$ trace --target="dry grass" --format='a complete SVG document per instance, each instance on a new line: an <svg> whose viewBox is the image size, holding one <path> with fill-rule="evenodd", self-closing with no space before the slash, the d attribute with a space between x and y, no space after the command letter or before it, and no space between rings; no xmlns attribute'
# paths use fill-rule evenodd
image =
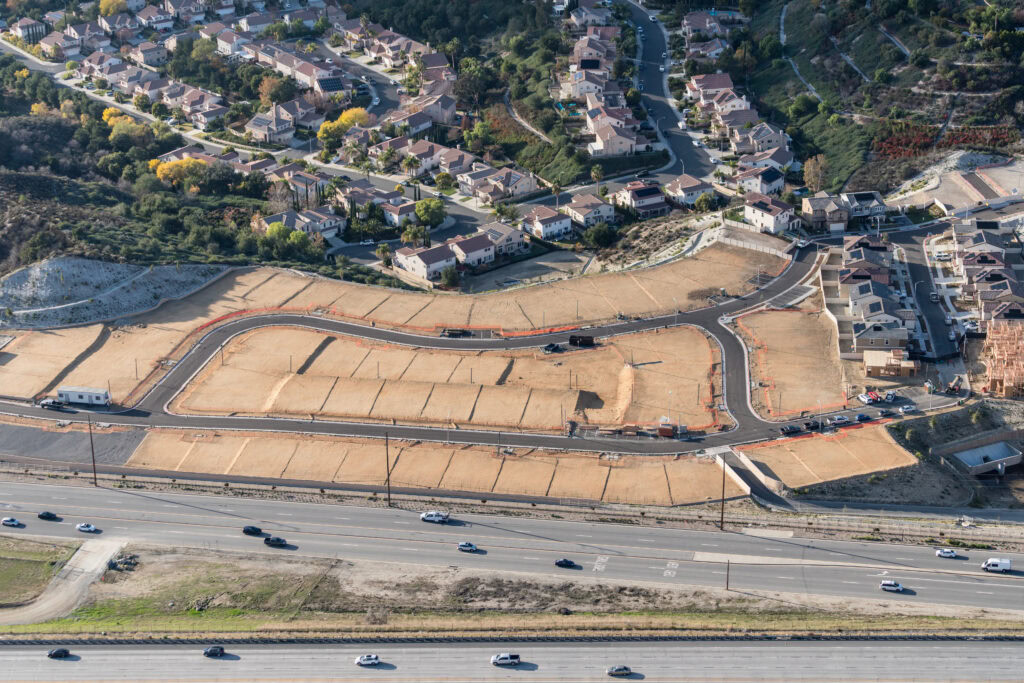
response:
<svg viewBox="0 0 1024 683"><path fill-rule="evenodd" d="M722 589L593 580L588 577L569 581L509 573L363 562L278 558L271 569L261 557L226 553L212 559L195 551L136 548L142 564L132 573L110 572L95 586L88 603L66 618L40 624L2 628L4 634L57 634L210 635L321 636L505 635L622 634L712 635L730 633L797 635L820 633L919 633L1006 634L1021 632L1019 613L894 603L858 602L824 596L726 591Z"/></svg>

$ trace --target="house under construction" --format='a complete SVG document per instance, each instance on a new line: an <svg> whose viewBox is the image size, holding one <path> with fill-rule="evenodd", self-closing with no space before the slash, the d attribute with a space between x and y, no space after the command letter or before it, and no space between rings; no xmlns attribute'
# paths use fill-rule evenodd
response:
<svg viewBox="0 0 1024 683"><path fill-rule="evenodd" d="M981 358L987 369L987 390L994 395L1003 398L1024 398L1024 321L994 320L988 323L987 335Z"/></svg>

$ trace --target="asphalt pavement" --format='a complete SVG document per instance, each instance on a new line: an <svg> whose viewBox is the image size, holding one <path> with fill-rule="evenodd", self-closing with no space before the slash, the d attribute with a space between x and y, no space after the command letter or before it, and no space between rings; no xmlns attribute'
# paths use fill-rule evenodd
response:
<svg viewBox="0 0 1024 683"><path fill-rule="evenodd" d="M20 529L4 528L4 534L70 538L90 537L136 544L172 545L210 550L320 557L500 571L568 579L638 581L678 586L727 587L736 592L762 591L839 596L884 601L1024 609L1024 571L990 575L979 568L993 551L966 551L957 559L937 558L934 548L758 535L737 531L714 532L472 514L454 516L448 525L420 522L418 511L393 508L374 508L104 488L0 482L0 514L16 517L26 524ZM269 549L258 538L242 535L241 527L252 524L289 542L285 549ZM909 589L904 595L880 592L878 585L882 579L896 579ZM78 522L90 522L101 530L96 537L75 531ZM481 548L479 553L458 552L456 544L468 540ZM62 517L58 522L41 521L34 516L45 509ZM565 556L578 564L574 570L554 567L554 561ZM1024 555L998 553L1024 568Z"/></svg>
<svg viewBox="0 0 1024 683"><path fill-rule="evenodd" d="M482 644L338 646L227 646L227 656L219 659L204 658L200 646L73 646L70 660L48 660L44 648L20 646L0 649L0 680L5 681L311 681L353 681L380 680L410 682L476 683L480 681L585 682L610 680L604 671L611 665L624 664L635 670L631 679L654 682L761 681L766 683L800 681L1019 681L1024 656L1019 643L977 642L807 642L579 643L557 644L495 642ZM502 668L490 665L490 656L502 652L516 652L523 662L517 667ZM357 668L353 659L368 652L379 654L382 664L374 668Z"/></svg>

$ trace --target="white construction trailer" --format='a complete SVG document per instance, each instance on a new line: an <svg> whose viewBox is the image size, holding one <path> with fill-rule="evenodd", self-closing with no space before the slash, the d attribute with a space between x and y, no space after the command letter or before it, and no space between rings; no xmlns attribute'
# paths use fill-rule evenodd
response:
<svg viewBox="0 0 1024 683"><path fill-rule="evenodd" d="M66 403L72 403L92 405L101 405L109 407L111 401L109 392L104 389L68 386L60 386L57 393L59 400Z"/></svg>

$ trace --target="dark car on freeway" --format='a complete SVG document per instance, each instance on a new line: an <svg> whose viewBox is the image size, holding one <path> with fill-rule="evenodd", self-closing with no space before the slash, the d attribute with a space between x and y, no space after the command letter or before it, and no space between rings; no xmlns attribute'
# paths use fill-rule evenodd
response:
<svg viewBox="0 0 1024 683"><path fill-rule="evenodd" d="M66 648L56 648L48 651L47 653L47 657L53 659L57 659L66 658L70 656L70 651Z"/></svg>
<svg viewBox="0 0 1024 683"><path fill-rule="evenodd" d="M263 533L260 527L249 525L245 525L242 530L245 535L255 536L259 536Z"/></svg>
<svg viewBox="0 0 1024 683"><path fill-rule="evenodd" d="M207 657L219 657L224 656L225 652L224 646L212 646L208 647L203 650L203 655Z"/></svg>
<svg viewBox="0 0 1024 683"><path fill-rule="evenodd" d="M55 521L59 519L58 515L49 511L43 511L37 514L37 518L42 520L49 521Z"/></svg>
<svg viewBox="0 0 1024 683"><path fill-rule="evenodd" d="M577 566L575 562L567 558L561 558L555 561L555 566L562 568L574 568Z"/></svg>
<svg viewBox="0 0 1024 683"><path fill-rule="evenodd" d="M264 540L265 545L273 547L283 547L287 545L287 542L284 538L275 536L265 537Z"/></svg>

